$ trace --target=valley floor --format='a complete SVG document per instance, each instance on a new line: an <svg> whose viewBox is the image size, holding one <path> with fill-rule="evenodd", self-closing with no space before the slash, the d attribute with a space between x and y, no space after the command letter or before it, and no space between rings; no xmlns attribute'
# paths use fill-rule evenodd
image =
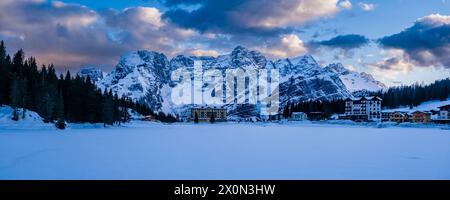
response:
<svg viewBox="0 0 450 200"><path fill-rule="evenodd" d="M381 128L358 126L302 123L270 124L239 124L235 123L203 124L168 124L135 122L121 127L102 128L98 126L73 125L67 130L62 131L49 127L36 128L0 127L0 179L450 179L450 131L440 128L413 128L391 127Z"/></svg>

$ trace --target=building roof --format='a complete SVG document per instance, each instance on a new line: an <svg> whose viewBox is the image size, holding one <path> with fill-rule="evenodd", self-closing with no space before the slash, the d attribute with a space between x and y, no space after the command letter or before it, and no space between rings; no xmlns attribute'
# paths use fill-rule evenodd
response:
<svg viewBox="0 0 450 200"><path fill-rule="evenodd" d="M215 106L201 105L197 105L191 108L192 109L227 109L221 106Z"/></svg>
<svg viewBox="0 0 450 200"><path fill-rule="evenodd" d="M396 111L391 114L400 114L402 116L408 116L408 114L409 113L400 111Z"/></svg>
<svg viewBox="0 0 450 200"><path fill-rule="evenodd" d="M354 101L369 100L376 100L381 101L383 100L379 97L375 96L371 96L367 97L360 97L352 98L348 98L344 101Z"/></svg>
<svg viewBox="0 0 450 200"><path fill-rule="evenodd" d="M391 114L397 111L381 111L381 113L384 113Z"/></svg>
<svg viewBox="0 0 450 200"><path fill-rule="evenodd" d="M431 114L431 112L421 111L415 111L411 114L421 114L419 113L427 114Z"/></svg>
<svg viewBox="0 0 450 200"><path fill-rule="evenodd" d="M292 112L292 114L306 114L303 112Z"/></svg>
<svg viewBox="0 0 450 200"><path fill-rule="evenodd" d="M441 110L450 110L450 103L449 105L445 105L440 107L437 107Z"/></svg>

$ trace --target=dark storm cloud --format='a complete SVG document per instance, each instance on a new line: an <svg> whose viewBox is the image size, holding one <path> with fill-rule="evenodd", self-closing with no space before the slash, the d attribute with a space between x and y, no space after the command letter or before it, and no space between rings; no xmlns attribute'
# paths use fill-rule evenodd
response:
<svg viewBox="0 0 450 200"><path fill-rule="evenodd" d="M314 21L319 18L332 16L339 11L338 0L283 0L279 1L267 0L190 0L186 1L174 0L163 0L166 13L157 8L151 7L132 7L121 10L110 9L102 10L94 10L84 5L64 3L59 1L39 0L21 1L13 0L0 0L0 40L5 40L10 54L22 47L30 55L34 56L43 64L53 63L60 68L70 68L75 69L84 65L99 65L111 68L123 53L142 49L159 51L171 56L181 53L191 55L226 53L237 45L243 45L253 49L259 49L269 55L278 56L293 56L305 52L304 42L298 36L298 27Z"/></svg>
<svg viewBox="0 0 450 200"><path fill-rule="evenodd" d="M191 3L193 4L197 3L201 3L201 7L196 10L191 11L181 8L172 9L166 12L162 17L165 18L176 24L185 28L193 28L201 32L226 33L238 33L242 34L251 33L258 33L271 34L275 35L282 31L281 28L251 27L242 22L247 19L242 19L242 21L237 21L232 18L231 13L243 5L244 1L238 0L220 1L199 1L193 0L188 2L184 2L177 0L167 1L167 4L172 6Z"/></svg>
<svg viewBox="0 0 450 200"><path fill-rule="evenodd" d="M170 8L163 16L163 17L180 26L187 28L193 28L202 32L225 33L230 34L243 33L271 35L275 35L284 34L292 30L292 26L299 25L317 18L332 15L338 11L337 0L326 0L322 1L310 0L282 0L278 1L268 0L250 0L246 1L240 0L192 0L188 1L172 0L166 0L164 4ZM191 6L198 5L198 8L192 10L186 9L186 6Z"/></svg>
<svg viewBox="0 0 450 200"><path fill-rule="evenodd" d="M435 14L425 17L418 20L410 27L399 33L381 38L378 41L381 47L389 49L399 49L403 50L408 58L416 64L420 66L442 66L450 69L450 16L444 16Z"/></svg>
<svg viewBox="0 0 450 200"><path fill-rule="evenodd" d="M389 58L376 64L377 65L372 65L375 66L381 69L388 70L394 69L394 65L395 66L399 65L402 61L400 58L393 57Z"/></svg>
<svg viewBox="0 0 450 200"><path fill-rule="evenodd" d="M233 28L227 17L225 10L222 12L215 12L215 10L201 8L201 9L190 12L189 11L177 8L172 10L167 11L163 16L163 18L166 18L176 24L186 28L194 28L200 31L204 32L206 31L219 32L220 29L228 29Z"/></svg>
<svg viewBox="0 0 450 200"><path fill-rule="evenodd" d="M364 36L355 34L350 34L348 35L340 35L333 38L329 40L318 41L314 41L310 42L310 46L315 47L317 47L339 48L345 50L349 50L362 47L363 46L367 45L370 41L369 39Z"/></svg>
<svg viewBox="0 0 450 200"><path fill-rule="evenodd" d="M9 16L0 18L0 40L5 40L10 53L20 48L24 49L28 54L36 57L43 64L53 63L60 68L77 68L81 66L90 64L106 66L113 66L121 54L140 49L148 49L165 52L169 55L177 51L177 47L173 45L174 41L181 42L196 34L165 24L161 19L161 13L155 8L138 7L122 10L110 10L99 12L80 5L46 1L23 1L1 0L0 7L2 15Z"/></svg>
<svg viewBox="0 0 450 200"><path fill-rule="evenodd" d="M101 59L106 60L111 59L106 55L117 54L121 49L110 42L107 38L103 37L104 33L103 27L93 26L100 16L96 13L84 7L75 5L64 5L59 3L43 2L21 1L12 1L6 0L0 7L3 13L7 14L8 18L0 18L0 39L4 39L11 52L23 47L29 55L38 56L38 60L45 64L54 63L60 67L75 66L85 63L97 63L95 59Z"/></svg>

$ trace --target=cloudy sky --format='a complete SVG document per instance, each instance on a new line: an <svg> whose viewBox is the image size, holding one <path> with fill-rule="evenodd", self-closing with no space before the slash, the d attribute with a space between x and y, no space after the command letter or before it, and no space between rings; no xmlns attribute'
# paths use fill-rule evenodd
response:
<svg viewBox="0 0 450 200"><path fill-rule="evenodd" d="M342 62L346 67L362 72L368 72L388 85L411 84L415 82L428 83L438 79L450 77L450 1L442 0L294 0L138 0L64 0L58 1L36 0L0 0L0 40L4 40L10 53L22 47L29 56L35 56L42 63L53 63L62 71L68 69L75 71L82 66L91 65L110 71L115 65L121 54L130 51L144 49L164 52L169 58L179 54L194 55L216 55L229 53L235 46L240 45L259 51L271 58L276 59L311 54L323 65L335 62Z"/></svg>

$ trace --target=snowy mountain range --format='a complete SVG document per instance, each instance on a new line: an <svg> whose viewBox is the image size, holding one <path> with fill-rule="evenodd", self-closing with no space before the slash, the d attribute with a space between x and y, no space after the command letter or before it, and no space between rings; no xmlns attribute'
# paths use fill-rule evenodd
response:
<svg viewBox="0 0 450 200"><path fill-rule="evenodd" d="M91 79L96 81L97 86L102 89L111 89L120 96L124 95L130 97L134 100L147 103L154 110L169 113L180 114L188 109L176 107L171 101L171 89L174 85L170 79L171 72L182 67L191 72L194 70L194 60L202 60L203 69L215 68L224 73L226 69L244 68L259 69L279 69L280 75L280 102L281 108L289 102L293 103L308 100L328 100L351 97L351 92L360 89L375 90L386 86L375 80L368 74L359 73L348 70L340 64L333 64L326 67L321 67L312 56L308 55L298 57L275 60L270 60L257 51L251 51L239 45L229 54L216 57L204 56L199 57L179 55L169 60L164 54L152 51L137 51L128 53L122 56L118 64L111 72L104 76L102 72L93 68L83 69L78 73L83 76L91 76ZM231 114L242 116L254 114L254 107L243 107L229 104L228 108Z"/></svg>

